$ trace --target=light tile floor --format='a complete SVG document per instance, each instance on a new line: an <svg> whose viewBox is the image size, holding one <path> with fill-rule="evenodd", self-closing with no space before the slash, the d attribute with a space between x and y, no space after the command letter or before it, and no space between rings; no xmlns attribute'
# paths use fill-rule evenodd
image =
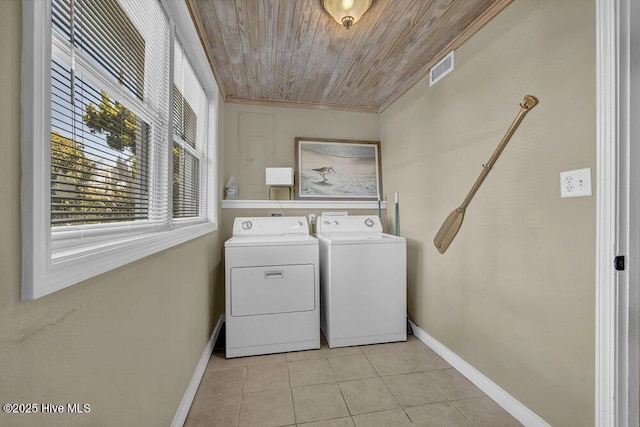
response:
<svg viewBox="0 0 640 427"><path fill-rule="evenodd" d="M313 426L317 427L390 426L440 426L444 427L471 426L483 427L520 426L521 424L419 340L410 335L408 342L330 349L323 340L321 349L226 360L223 352L213 354L208 365L185 424L186 427L214 426Z"/></svg>

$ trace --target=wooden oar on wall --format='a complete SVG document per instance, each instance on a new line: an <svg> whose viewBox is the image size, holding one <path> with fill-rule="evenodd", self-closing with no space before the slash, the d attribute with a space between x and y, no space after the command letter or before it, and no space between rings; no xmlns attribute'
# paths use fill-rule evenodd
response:
<svg viewBox="0 0 640 427"><path fill-rule="evenodd" d="M434 245L441 254L445 252L455 237L462 224L465 212L467 207L488 174L526 114L529 111L538 104L538 100L534 96L526 95L518 113L516 117L500 143L487 163L483 165L483 170L465 199L462 204L449 215L434 238Z"/></svg>

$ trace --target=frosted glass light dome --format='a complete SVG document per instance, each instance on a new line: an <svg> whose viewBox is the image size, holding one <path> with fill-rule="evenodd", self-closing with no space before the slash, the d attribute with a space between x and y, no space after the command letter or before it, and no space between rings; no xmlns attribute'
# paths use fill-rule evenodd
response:
<svg viewBox="0 0 640 427"><path fill-rule="evenodd" d="M347 30L356 22L360 19L363 14L371 7L372 0L321 0L324 8L338 23L343 25Z"/></svg>

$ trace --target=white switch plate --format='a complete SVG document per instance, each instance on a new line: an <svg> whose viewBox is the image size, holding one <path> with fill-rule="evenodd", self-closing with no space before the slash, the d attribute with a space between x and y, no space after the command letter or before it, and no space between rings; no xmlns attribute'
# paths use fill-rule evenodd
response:
<svg viewBox="0 0 640 427"><path fill-rule="evenodd" d="M561 198L581 197L592 196L591 179L591 168L586 168L577 170L560 172Z"/></svg>

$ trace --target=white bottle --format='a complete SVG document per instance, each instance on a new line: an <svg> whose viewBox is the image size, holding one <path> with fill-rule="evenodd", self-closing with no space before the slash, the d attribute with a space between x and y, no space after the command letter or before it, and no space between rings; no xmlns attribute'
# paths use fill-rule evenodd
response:
<svg viewBox="0 0 640 427"><path fill-rule="evenodd" d="M238 197L238 188L236 183L234 177L230 177L225 187L225 198L228 199L237 199Z"/></svg>

